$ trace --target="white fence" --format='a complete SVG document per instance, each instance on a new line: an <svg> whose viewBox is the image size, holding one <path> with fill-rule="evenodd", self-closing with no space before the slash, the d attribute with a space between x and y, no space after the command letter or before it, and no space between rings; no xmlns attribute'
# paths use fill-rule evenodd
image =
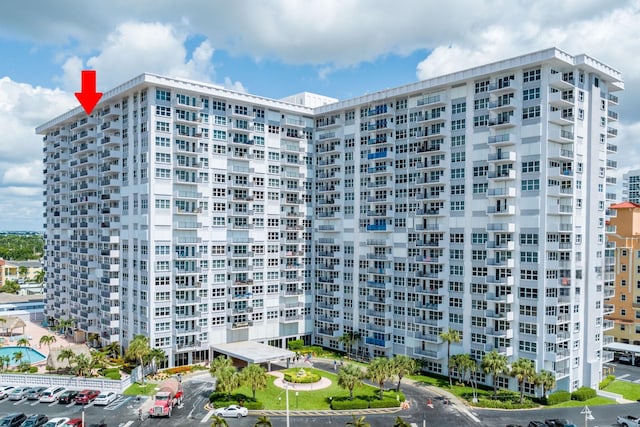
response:
<svg viewBox="0 0 640 427"><path fill-rule="evenodd" d="M80 390L87 389L94 389L102 391L112 391L117 393L121 393L133 383L133 378L130 376L119 380L115 380L95 378L84 378L72 376L54 375L26 374L0 374L0 384L16 386L45 386L49 387L54 386L62 386L67 388Z"/></svg>

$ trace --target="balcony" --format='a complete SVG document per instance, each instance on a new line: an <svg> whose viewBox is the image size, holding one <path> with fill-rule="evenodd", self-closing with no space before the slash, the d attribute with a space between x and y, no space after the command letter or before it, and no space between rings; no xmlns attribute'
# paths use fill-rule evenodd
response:
<svg viewBox="0 0 640 427"><path fill-rule="evenodd" d="M515 180L516 178L516 171L513 169L510 169L506 170L489 171L487 176L488 178L496 181L500 181Z"/></svg>
<svg viewBox="0 0 640 427"><path fill-rule="evenodd" d="M412 351L414 352L414 357L419 358L426 358L436 360L442 359L446 357L446 352L443 350L431 350L416 348Z"/></svg>
<svg viewBox="0 0 640 427"><path fill-rule="evenodd" d="M515 162L517 159L517 153L512 151L508 151L504 152L500 151L495 153L488 153L488 162L496 162L500 163L509 162Z"/></svg>
<svg viewBox="0 0 640 427"><path fill-rule="evenodd" d="M365 340L366 344L375 346L380 347L384 347L384 348L392 346L390 341L386 341L382 339L378 339L370 337L367 337Z"/></svg>
<svg viewBox="0 0 640 427"><path fill-rule="evenodd" d="M516 193L517 191L515 187L501 187L497 188L487 188L487 197L510 198L516 197Z"/></svg>
<svg viewBox="0 0 640 427"><path fill-rule="evenodd" d="M508 206L488 206L486 212L491 215L515 215L515 207L514 205L510 205Z"/></svg>
<svg viewBox="0 0 640 427"><path fill-rule="evenodd" d="M558 109L558 110L550 112L548 118L549 122L556 124L560 126L566 126L574 124L575 117L573 113L573 109Z"/></svg>

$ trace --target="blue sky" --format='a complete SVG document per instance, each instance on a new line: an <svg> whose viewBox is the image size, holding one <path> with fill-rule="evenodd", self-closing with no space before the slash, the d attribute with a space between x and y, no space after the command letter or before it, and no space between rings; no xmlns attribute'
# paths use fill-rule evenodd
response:
<svg viewBox="0 0 640 427"><path fill-rule="evenodd" d="M24 2L1 2L0 7L0 129L0 230L42 230L42 141L34 132L34 127L78 104L72 94L79 89L81 69L96 69L98 90L104 91L145 71L217 83L230 88L276 99L305 90L341 99L349 98L553 46L573 54L586 53L623 72L626 90L621 95L619 133L619 178L627 169L640 167L640 24L640 0L622 0L606 5L596 0L517 2L509 0L489 0L438 2L418 0L272 0L266 3L247 0L226 1L118 0L99 2L29 0L26 8Z"/></svg>

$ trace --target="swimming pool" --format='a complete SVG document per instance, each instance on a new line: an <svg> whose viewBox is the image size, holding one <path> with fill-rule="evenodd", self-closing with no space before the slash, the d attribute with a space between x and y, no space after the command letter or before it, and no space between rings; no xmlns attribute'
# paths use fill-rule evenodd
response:
<svg viewBox="0 0 640 427"><path fill-rule="evenodd" d="M14 346L8 346L4 347L0 347L0 357L7 356L11 358L10 366L17 365L13 357L16 352L22 352L23 356L22 361L25 361L33 363L37 363L42 361L46 359L46 356L38 351L30 347Z"/></svg>

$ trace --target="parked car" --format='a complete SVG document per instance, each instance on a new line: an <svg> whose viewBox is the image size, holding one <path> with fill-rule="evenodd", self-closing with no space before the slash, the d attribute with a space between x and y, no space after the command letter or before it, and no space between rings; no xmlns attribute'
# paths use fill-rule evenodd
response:
<svg viewBox="0 0 640 427"><path fill-rule="evenodd" d="M0 422L0 427L19 427L27 418L24 413L15 413L5 416Z"/></svg>
<svg viewBox="0 0 640 427"><path fill-rule="evenodd" d="M527 427L546 427L546 425L544 422L540 421L537 421L533 420L535 421L530 421Z"/></svg>
<svg viewBox="0 0 640 427"><path fill-rule="evenodd" d="M66 390L64 387L58 386L60 387L52 387L44 391L41 395L39 400L43 403L48 403L57 401L57 400L62 393Z"/></svg>
<svg viewBox="0 0 640 427"><path fill-rule="evenodd" d="M16 400L16 401L24 399L26 394L29 389L29 387L15 387L9 394L9 400Z"/></svg>
<svg viewBox="0 0 640 427"><path fill-rule="evenodd" d="M84 427L81 418L73 418L66 422L63 427Z"/></svg>
<svg viewBox="0 0 640 427"><path fill-rule="evenodd" d="M117 396L118 395L114 392L103 392L95 399L94 404L94 405L98 406L99 405L107 405L116 400Z"/></svg>
<svg viewBox="0 0 640 427"><path fill-rule="evenodd" d="M576 427L576 425L569 421L565 419L553 419L549 420L545 420L545 424L550 427Z"/></svg>
<svg viewBox="0 0 640 427"><path fill-rule="evenodd" d="M39 400L40 397L43 392L47 390L47 387L32 387L27 391L25 395L28 400Z"/></svg>
<svg viewBox="0 0 640 427"><path fill-rule="evenodd" d="M64 404L68 404L76 401L75 400L75 399L79 393L79 391L75 390L65 390L58 398L58 403Z"/></svg>
<svg viewBox="0 0 640 427"><path fill-rule="evenodd" d="M4 399L8 397L10 392L15 388L12 386L0 386L0 399Z"/></svg>
<svg viewBox="0 0 640 427"><path fill-rule="evenodd" d="M632 364L632 359L631 357L626 355L623 355L618 358L618 362L622 364Z"/></svg>
<svg viewBox="0 0 640 427"><path fill-rule="evenodd" d="M47 423L48 419L47 415L41 414L33 414L35 415L30 415L21 425L21 427L40 427Z"/></svg>
<svg viewBox="0 0 640 427"><path fill-rule="evenodd" d="M67 417L56 417L58 418L53 418L48 421L43 427L60 427L65 425L70 419Z"/></svg>
<svg viewBox="0 0 640 427"><path fill-rule="evenodd" d="M103 421L98 422L100 423L93 423L88 426L89 427L107 427L107 424Z"/></svg>
<svg viewBox="0 0 640 427"><path fill-rule="evenodd" d="M226 417L239 418L244 417L248 415L248 409L237 405L231 405L225 408L218 409L215 414L218 416Z"/></svg>
<svg viewBox="0 0 640 427"><path fill-rule="evenodd" d="M78 404L87 404L93 401L100 395L100 391L96 390L90 390L86 389L88 390L82 390L75 398L75 402Z"/></svg>

